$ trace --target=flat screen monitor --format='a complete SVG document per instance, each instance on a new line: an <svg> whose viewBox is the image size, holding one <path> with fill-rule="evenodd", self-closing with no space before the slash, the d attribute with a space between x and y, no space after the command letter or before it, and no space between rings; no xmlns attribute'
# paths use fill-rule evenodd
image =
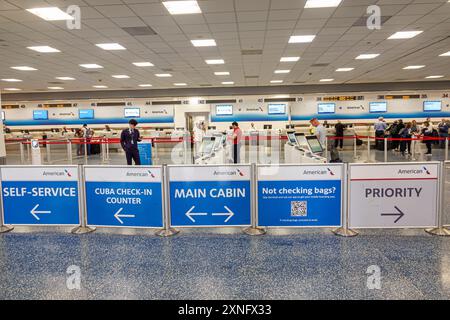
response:
<svg viewBox="0 0 450 320"><path fill-rule="evenodd" d="M139 118L140 116L140 109L138 108L125 108L124 111L124 117L127 118Z"/></svg>
<svg viewBox="0 0 450 320"><path fill-rule="evenodd" d="M285 114L286 112L286 105L284 104L269 104L268 107L268 114L271 115L276 115Z"/></svg>
<svg viewBox="0 0 450 320"><path fill-rule="evenodd" d="M295 137L295 133L293 132L287 134L288 138L288 141L292 144L296 144L297 142Z"/></svg>
<svg viewBox="0 0 450 320"><path fill-rule="evenodd" d="M295 137L297 144L298 147L301 147L306 148L307 146L306 138L304 133L295 133Z"/></svg>
<svg viewBox="0 0 450 320"><path fill-rule="evenodd" d="M94 119L94 110L92 109L80 109L79 112L79 119Z"/></svg>
<svg viewBox="0 0 450 320"><path fill-rule="evenodd" d="M233 115L233 106L231 105L216 105L216 115L220 116Z"/></svg>
<svg viewBox="0 0 450 320"><path fill-rule="evenodd" d="M264 124L263 129L268 130L272 129L272 125L265 125Z"/></svg>
<svg viewBox="0 0 450 320"><path fill-rule="evenodd" d="M306 140L310 149L312 153L321 153L323 152L323 148L316 136L308 136L307 135Z"/></svg>
<svg viewBox="0 0 450 320"><path fill-rule="evenodd" d="M335 112L336 104L334 103L319 103L318 106L318 114L334 114Z"/></svg>
<svg viewBox="0 0 450 320"><path fill-rule="evenodd" d="M372 113L383 113L387 112L387 102L370 102L369 105L369 112Z"/></svg>
<svg viewBox="0 0 450 320"><path fill-rule="evenodd" d="M33 119L36 120L48 120L48 110L33 110Z"/></svg>
<svg viewBox="0 0 450 320"><path fill-rule="evenodd" d="M200 153L203 155L207 155L212 153L215 143L216 138L214 137L204 137L200 148Z"/></svg>
<svg viewBox="0 0 450 320"><path fill-rule="evenodd" d="M442 102L440 101L424 101L423 104L423 110L426 111L441 111L442 107Z"/></svg>

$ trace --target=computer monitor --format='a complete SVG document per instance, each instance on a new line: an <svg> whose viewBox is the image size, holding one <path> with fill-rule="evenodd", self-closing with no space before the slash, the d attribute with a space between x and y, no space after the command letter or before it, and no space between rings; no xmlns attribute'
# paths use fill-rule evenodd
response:
<svg viewBox="0 0 450 320"><path fill-rule="evenodd" d="M268 130L272 129L272 125L264 125L263 128L264 130Z"/></svg>
<svg viewBox="0 0 450 320"><path fill-rule="evenodd" d="M140 108L125 108L124 111L124 117L127 118L140 118Z"/></svg>
<svg viewBox="0 0 450 320"><path fill-rule="evenodd" d="M303 133L295 133L295 137L297 144L298 147L308 148L306 147L308 146L306 141L305 134Z"/></svg>
<svg viewBox="0 0 450 320"><path fill-rule="evenodd" d="M202 143L200 147L200 153L203 155L207 155L212 153L215 144L216 138L214 137L204 137L202 141Z"/></svg>
<svg viewBox="0 0 450 320"><path fill-rule="evenodd" d="M287 132L288 140L290 143L295 145L296 143L297 145L297 141L295 136L295 132L289 132L288 134Z"/></svg>
<svg viewBox="0 0 450 320"><path fill-rule="evenodd" d="M310 149L312 153L321 153L323 152L323 148L316 136L308 136L307 135L306 140Z"/></svg>
<svg viewBox="0 0 450 320"><path fill-rule="evenodd" d="M79 119L94 119L94 110L92 109L79 109Z"/></svg>
<svg viewBox="0 0 450 320"><path fill-rule="evenodd" d="M318 107L318 114L334 114L335 112L336 104L334 103L319 103L317 107Z"/></svg>
<svg viewBox="0 0 450 320"><path fill-rule="evenodd" d="M33 119L36 120L48 120L48 110L33 110Z"/></svg>
<svg viewBox="0 0 450 320"><path fill-rule="evenodd" d="M442 109L442 101L424 101L423 104L423 110L426 111L441 111Z"/></svg>
<svg viewBox="0 0 450 320"><path fill-rule="evenodd" d="M208 130L216 130L216 126L208 126Z"/></svg>
<svg viewBox="0 0 450 320"><path fill-rule="evenodd" d="M369 102L369 112L372 113L383 113L387 112L387 102Z"/></svg>

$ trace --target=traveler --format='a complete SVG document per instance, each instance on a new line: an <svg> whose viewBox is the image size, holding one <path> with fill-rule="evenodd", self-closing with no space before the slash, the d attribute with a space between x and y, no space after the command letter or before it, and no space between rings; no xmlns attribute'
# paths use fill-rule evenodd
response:
<svg viewBox="0 0 450 320"><path fill-rule="evenodd" d="M240 150L241 146L242 132L237 122L232 122L233 133L232 137L233 141L233 159L235 164L240 162Z"/></svg>
<svg viewBox="0 0 450 320"><path fill-rule="evenodd" d="M314 118L310 120L311 125L314 127L314 132L323 148L325 148L327 136L327 133L325 127L321 124L317 118Z"/></svg>
<svg viewBox="0 0 450 320"><path fill-rule="evenodd" d="M374 125L375 135L376 139L375 143L377 151L378 150L384 150L383 141L379 139L386 137L385 136L385 132L387 128L387 125L383 117L379 117L377 121Z"/></svg>
<svg viewBox="0 0 450 320"><path fill-rule="evenodd" d="M400 151L403 156L405 155L405 152L407 149L408 155L411 155L411 140L410 140L412 136L411 131L411 127L412 127L411 123L407 123L405 128L401 129L399 133L400 137L405 140L400 141Z"/></svg>
<svg viewBox="0 0 450 320"><path fill-rule="evenodd" d="M122 147L126 154L127 165L132 165L133 159L135 164L136 165L141 165L140 158L138 147L138 144L141 140L139 131L136 127L138 123L134 118L129 121L129 128L122 131L120 141Z"/></svg>
<svg viewBox="0 0 450 320"><path fill-rule="evenodd" d="M335 139L336 137L335 144L335 148L339 147L338 146L342 149L343 147L343 143L344 131L346 127L346 126L342 124L340 120L339 119L337 123L335 126Z"/></svg>
<svg viewBox="0 0 450 320"><path fill-rule="evenodd" d="M438 126L438 130L439 138L441 138L442 139L439 144L441 148L444 148L445 146L445 140L448 138L449 134L449 126L446 120L444 119L442 119Z"/></svg>
<svg viewBox="0 0 450 320"><path fill-rule="evenodd" d="M423 136L424 141L426 145L427 149L426 155L432 155L432 140L429 139L433 136L433 132L432 125L428 122L426 121L423 125L421 132Z"/></svg>

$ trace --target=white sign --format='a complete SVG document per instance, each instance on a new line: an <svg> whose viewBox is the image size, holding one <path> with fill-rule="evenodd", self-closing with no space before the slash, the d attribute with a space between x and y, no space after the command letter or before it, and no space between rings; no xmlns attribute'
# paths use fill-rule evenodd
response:
<svg viewBox="0 0 450 320"><path fill-rule="evenodd" d="M250 166L228 166L225 165L221 166L179 166L173 167L169 166L169 171L170 181L246 181L250 180Z"/></svg>
<svg viewBox="0 0 450 320"><path fill-rule="evenodd" d="M85 166L85 181L88 182L161 182L161 177L162 171L160 167L147 167L143 166L137 167L131 167L113 166L103 167L95 166L91 167Z"/></svg>
<svg viewBox="0 0 450 320"><path fill-rule="evenodd" d="M433 162L406 164L351 164L349 168L350 184L349 225L352 228L411 228L434 227L437 223L437 198L439 187L439 163Z"/></svg>
<svg viewBox="0 0 450 320"><path fill-rule="evenodd" d="M78 181L78 166L43 166L39 167L31 166L4 166L1 171L1 180L4 181L72 181Z"/></svg>

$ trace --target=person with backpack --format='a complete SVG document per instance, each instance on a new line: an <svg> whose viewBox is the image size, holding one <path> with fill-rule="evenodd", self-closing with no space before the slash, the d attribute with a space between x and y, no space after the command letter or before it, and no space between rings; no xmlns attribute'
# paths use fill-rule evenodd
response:
<svg viewBox="0 0 450 320"><path fill-rule="evenodd" d="M430 139L433 135L433 129L431 124L427 121L423 123L422 134L424 138L424 143L426 144L427 150L426 155L432 156L432 140Z"/></svg>
<svg viewBox="0 0 450 320"><path fill-rule="evenodd" d="M445 146L445 140L448 138L449 134L449 126L446 120L444 119L442 119L438 126L438 130L439 138L441 138L440 143L439 141L440 148L444 148Z"/></svg>
<svg viewBox="0 0 450 320"><path fill-rule="evenodd" d="M407 123L405 127L400 130L399 134L401 139L406 139L401 141L400 142L400 151L403 156L405 155L405 151L407 150L408 151L408 155L411 155L411 140L407 140L412 138L411 127L412 127L411 123Z"/></svg>

